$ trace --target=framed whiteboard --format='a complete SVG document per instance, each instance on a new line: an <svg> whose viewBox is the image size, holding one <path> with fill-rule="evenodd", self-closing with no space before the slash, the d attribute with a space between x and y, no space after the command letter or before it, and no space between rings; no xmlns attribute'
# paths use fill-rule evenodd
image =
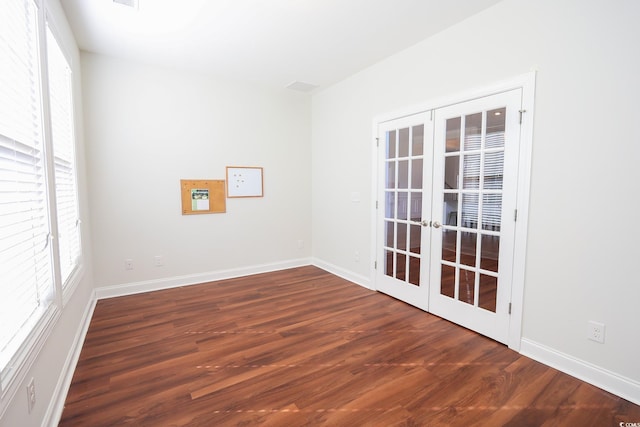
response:
<svg viewBox="0 0 640 427"><path fill-rule="evenodd" d="M248 167L226 166L227 198L255 197L263 197L263 167Z"/></svg>

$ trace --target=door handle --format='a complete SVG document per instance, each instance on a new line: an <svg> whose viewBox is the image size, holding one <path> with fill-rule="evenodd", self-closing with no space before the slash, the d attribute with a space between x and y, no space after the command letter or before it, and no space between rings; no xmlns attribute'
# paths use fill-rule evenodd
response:
<svg viewBox="0 0 640 427"><path fill-rule="evenodd" d="M420 225L424 227L428 227L430 225L429 221L425 220L421 220L423 221L410 221L418 225Z"/></svg>
<svg viewBox="0 0 640 427"><path fill-rule="evenodd" d="M439 228L443 225L440 222L436 221L435 220L432 224L433 228Z"/></svg>

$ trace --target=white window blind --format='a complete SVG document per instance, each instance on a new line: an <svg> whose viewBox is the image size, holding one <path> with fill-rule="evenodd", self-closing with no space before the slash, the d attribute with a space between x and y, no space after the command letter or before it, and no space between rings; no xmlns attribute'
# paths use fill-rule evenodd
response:
<svg viewBox="0 0 640 427"><path fill-rule="evenodd" d="M504 131L486 133L483 147L481 134L467 135L464 144L465 150L474 151L463 156L463 189L479 190L482 198L481 224L483 230L500 231L502 202L502 191L504 160L504 146L505 136ZM462 214L462 222L465 227L477 228L478 223L480 198L475 194L468 194L463 197ZM484 162L481 166L481 150L484 151Z"/></svg>
<svg viewBox="0 0 640 427"><path fill-rule="evenodd" d="M71 69L56 39L47 25L47 54L49 93L55 180L56 206L58 230L56 235L59 248L61 279L64 287L76 266L77 267L81 251L80 244L77 194L76 189L74 124L72 94L72 80Z"/></svg>
<svg viewBox="0 0 640 427"><path fill-rule="evenodd" d="M482 226L483 230L500 231L501 227L502 195L504 162L505 133L503 129L499 131L486 133L485 145L487 150L498 150L485 152L483 172L483 188L485 191L483 195Z"/></svg>
<svg viewBox="0 0 640 427"><path fill-rule="evenodd" d="M51 253L49 245L49 224L44 150L38 38L37 10L31 0L4 1L0 10L0 55L2 62L0 69L0 386L4 385L7 377L11 373L15 355L24 340L50 303L53 292L53 279Z"/></svg>

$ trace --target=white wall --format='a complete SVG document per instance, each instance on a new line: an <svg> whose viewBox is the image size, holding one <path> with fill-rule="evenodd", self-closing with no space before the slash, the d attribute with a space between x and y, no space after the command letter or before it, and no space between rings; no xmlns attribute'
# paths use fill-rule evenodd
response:
<svg viewBox="0 0 640 427"><path fill-rule="evenodd" d="M313 256L322 262L369 278L372 260L371 209L371 181L372 119L377 115L400 110L444 96L481 88L537 69L536 99L523 327L523 340L529 352L568 371L577 367L593 377L601 374L624 394L640 403L640 331L638 317L640 294L637 272L639 231L635 224L633 206L639 178L640 132L636 119L640 116L640 57L637 53L637 42L640 38L640 3L633 0L598 1L592 0L535 1L507 0L313 96L312 106L313 212ZM587 321L594 320L607 324L605 345L586 340ZM349 203L352 190L362 193L361 203ZM354 252L362 253L360 262L355 261Z"/></svg>
<svg viewBox="0 0 640 427"><path fill-rule="evenodd" d="M636 385L640 384L638 309L640 289L635 275L640 234L633 221L633 201L637 191L640 130L635 124L640 112L639 59L636 46L640 31L635 22L640 13L637 1L554 0L506 0L492 8L313 96L241 83L199 74L154 68L90 54L82 54L84 110L76 99L78 116L85 115L85 139L80 126L79 174L87 273L26 378L35 377L39 402L29 415L23 383L0 421L0 426L38 426L51 417L51 403L62 393L74 342L90 306L94 275L96 287L102 287L278 263L310 257L313 237L313 260L367 281L372 260L371 209L372 117L538 69L523 334L525 341L603 370ZM226 164L265 167L265 198L227 200L227 214L189 216L180 215L179 180L185 178L223 179ZM80 58L57 0L47 1L72 53L77 96ZM585 340L586 322L592 319L607 324L605 345ZM153 267L153 255L164 255L165 267ZM133 258L135 270L124 271L123 259ZM351 202L353 192L360 194L360 202ZM82 161L86 147L87 169Z"/></svg>
<svg viewBox="0 0 640 427"><path fill-rule="evenodd" d="M5 411L0 418L0 427L30 427L41 426L53 419L57 422L55 412L62 409L56 405L64 395L74 367L74 356L77 349L76 345L82 327L92 308L93 282L90 224L91 220L88 209L84 138L83 139L80 67L80 57L76 44L58 0L47 0L45 3L49 21L70 62L72 68L76 124L77 158L80 211L82 222L82 237L84 260L84 274L72 297L63 308L48 338L32 364L23 375L24 379L17 387L13 395L9 394L2 397ZM36 403L31 413L28 412L26 385L31 378L35 380L36 396Z"/></svg>
<svg viewBox="0 0 640 427"><path fill-rule="evenodd" d="M270 265L309 257L311 249L310 212L310 95L283 89L276 89L216 78L203 74L151 67L93 54L83 53L83 79L88 165L90 172L90 201L92 213L96 287L101 287L195 276L200 279L206 274L261 265ZM226 199L227 213L183 216L181 212L180 179L225 179L225 166L259 166L264 168L264 198ZM152 258L157 255L163 256L165 266L155 268ZM125 271L124 259L133 259L134 270Z"/></svg>

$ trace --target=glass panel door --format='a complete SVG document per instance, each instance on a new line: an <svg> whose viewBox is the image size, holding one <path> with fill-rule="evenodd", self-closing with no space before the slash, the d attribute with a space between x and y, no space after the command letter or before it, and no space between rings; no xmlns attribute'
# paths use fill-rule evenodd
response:
<svg viewBox="0 0 640 427"><path fill-rule="evenodd" d="M428 302L428 275L429 251L428 220L423 218L425 212L430 213L431 150L425 152L425 136L427 129L427 114L419 114L414 116L385 123L380 126L378 140L380 169L384 171L379 188L383 190L378 199L384 201L383 209L378 208L379 249L377 286L379 290L416 306L426 309Z"/></svg>
<svg viewBox="0 0 640 427"><path fill-rule="evenodd" d="M520 132L519 111L522 96L520 88L434 110L378 124L378 188L376 278L376 289L392 296L504 343L508 340L510 302L515 230L515 214Z"/></svg>
<svg viewBox="0 0 640 427"><path fill-rule="evenodd" d="M511 256L513 246L514 220L507 214L515 211L515 185L517 178L517 161L519 134L519 115L520 89L436 110L434 128L434 186L430 305L429 311L503 342L508 339Z"/></svg>

